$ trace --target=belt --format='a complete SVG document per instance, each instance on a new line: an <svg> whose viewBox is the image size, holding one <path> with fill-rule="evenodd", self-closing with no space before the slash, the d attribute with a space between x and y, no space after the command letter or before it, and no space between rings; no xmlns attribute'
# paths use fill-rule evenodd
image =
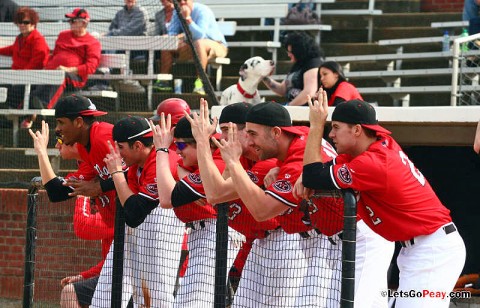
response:
<svg viewBox="0 0 480 308"><path fill-rule="evenodd" d="M317 234L321 234L321 231L317 229L313 229L311 230L297 233L303 238L306 239L311 237Z"/></svg>
<svg viewBox="0 0 480 308"><path fill-rule="evenodd" d="M203 220L199 220L201 221L195 221L186 223L186 227L189 228L191 228L193 230L197 230L205 228L205 221Z"/></svg>
<svg viewBox="0 0 480 308"><path fill-rule="evenodd" d="M453 223L447 225L442 227L442 228L446 235L457 231L457 229ZM415 244L415 238L412 238L412 239L405 241L400 241L400 245L404 248L409 247Z"/></svg>

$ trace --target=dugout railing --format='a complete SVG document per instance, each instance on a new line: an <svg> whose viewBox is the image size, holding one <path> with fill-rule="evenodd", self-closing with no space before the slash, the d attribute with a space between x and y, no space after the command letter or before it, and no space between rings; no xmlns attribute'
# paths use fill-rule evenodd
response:
<svg viewBox="0 0 480 308"><path fill-rule="evenodd" d="M84 258L80 252L99 256L98 251L98 245L92 245L91 241L84 241L76 239L71 223L72 207L71 202L57 203L50 203L45 193L41 188L41 180L38 176L31 180L27 198L27 220L25 250L23 298L23 307L35 307L55 305L60 299L60 289L59 282L63 277L73 274L80 269L92 264L95 258ZM342 237L342 255L341 292L339 307L353 307L355 279L356 209L356 201L353 191L342 191L344 210L344 225ZM228 307L226 299L228 295L226 282L227 274L226 267L228 234L227 220L228 208L227 204L218 204L218 219L216 233L216 257L215 276L211 280L215 285L215 307ZM112 280L113 290L111 296L111 307L122 307L122 288L124 253L125 225L121 205L117 209L114 258Z"/></svg>

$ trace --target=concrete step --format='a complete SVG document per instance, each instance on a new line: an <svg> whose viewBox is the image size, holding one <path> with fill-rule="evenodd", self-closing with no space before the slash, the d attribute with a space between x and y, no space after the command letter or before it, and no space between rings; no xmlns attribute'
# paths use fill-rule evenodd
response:
<svg viewBox="0 0 480 308"><path fill-rule="evenodd" d="M387 0L379 1L375 1L375 5L374 9L379 9L385 12L416 12L420 11L420 0ZM334 3L322 5L322 9L368 9L368 0L336 0Z"/></svg>

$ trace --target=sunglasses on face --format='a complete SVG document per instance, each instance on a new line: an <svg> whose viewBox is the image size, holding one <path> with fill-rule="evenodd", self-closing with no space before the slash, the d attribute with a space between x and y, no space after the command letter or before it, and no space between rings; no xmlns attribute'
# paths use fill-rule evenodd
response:
<svg viewBox="0 0 480 308"><path fill-rule="evenodd" d="M188 145L188 143L186 142L174 142L178 150L183 151Z"/></svg>
<svg viewBox="0 0 480 308"><path fill-rule="evenodd" d="M18 22L18 24L27 25L31 24L31 21L27 20L22 21Z"/></svg>
<svg viewBox="0 0 480 308"><path fill-rule="evenodd" d="M74 19L70 19L68 22L71 24L75 23L82 20L81 18L73 18Z"/></svg>

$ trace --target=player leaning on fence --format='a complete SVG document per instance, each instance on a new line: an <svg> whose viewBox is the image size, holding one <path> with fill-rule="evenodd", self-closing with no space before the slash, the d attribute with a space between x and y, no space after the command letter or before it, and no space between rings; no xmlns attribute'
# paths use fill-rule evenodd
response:
<svg viewBox="0 0 480 308"><path fill-rule="evenodd" d="M340 155L331 162L326 162L319 151L328 113L328 102L324 95L319 95L319 101L309 102L311 131L308 139L304 157L303 180L304 186L311 189L322 188L351 188L359 193L360 201L358 208L359 215L374 231L391 241L399 241L403 247L397 260L400 271L399 291L413 291L450 292L462 270L465 259L465 246L450 216L449 211L440 201L423 175L414 165L386 129L378 125L374 108L368 103L358 100L352 100L338 105L332 115L332 129L329 136L333 141ZM396 298L396 307L449 307L449 298L423 297L425 298Z"/></svg>

